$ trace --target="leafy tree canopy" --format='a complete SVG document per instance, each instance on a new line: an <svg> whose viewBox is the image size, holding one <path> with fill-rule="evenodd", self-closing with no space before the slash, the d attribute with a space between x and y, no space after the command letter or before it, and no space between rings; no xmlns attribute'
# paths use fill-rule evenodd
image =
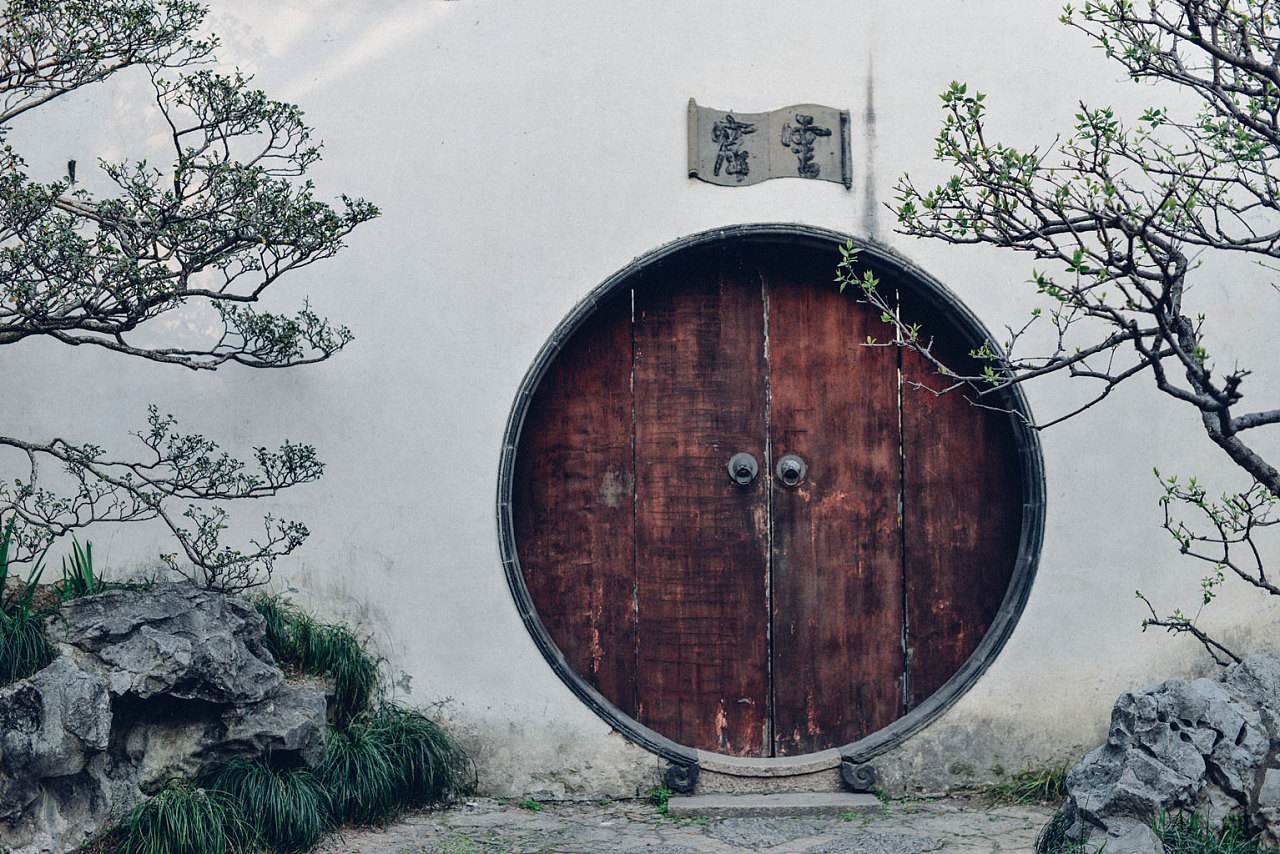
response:
<svg viewBox="0 0 1280 854"><path fill-rule="evenodd" d="M199 34L207 10L189 0L13 0L0 11L0 345L37 336L204 372L232 362L254 368L285 368L329 359L352 340L351 331L315 313L306 302L293 313L267 313L256 304L279 278L336 254L353 228L379 215L372 203L342 195L336 204L319 199L307 174L321 152L298 106L271 99L241 73L223 74L211 69L218 40ZM110 458L94 443L0 436L0 444L26 455L27 471L0 487L0 507L18 518L24 557L36 561L57 537L96 522L158 519L170 528L182 550L166 558L174 569L213 586L237 590L264 581L277 558L295 549L308 534L303 524L266 517L263 535L242 548L221 543L228 517L220 502L267 497L320 476L324 468L310 445L287 443L275 450L258 448L250 461L234 458L202 435L179 433L173 418L152 407L146 427L137 433L144 450L137 458ZM35 180L7 137L27 112L134 66L147 75L154 97L154 108L168 130L166 161L98 162L113 191L97 196L78 186L73 175L51 183ZM139 331L164 313L200 305L214 310L222 331L202 344L156 342L155 328ZM42 466L67 474L55 489L43 485Z"/></svg>

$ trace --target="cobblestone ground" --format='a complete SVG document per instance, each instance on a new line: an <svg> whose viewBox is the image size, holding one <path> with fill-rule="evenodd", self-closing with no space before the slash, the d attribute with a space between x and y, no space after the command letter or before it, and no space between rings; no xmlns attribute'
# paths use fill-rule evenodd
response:
<svg viewBox="0 0 1280 854"><path fill-rule="evenodd" d="M1040 807L988 807L962 800L891 802L874 811L830 818L671 819L660 814L651 804L639 801L594 804L572 803L544 804L538 811L488 799L476 799L449 810L409 814L386 828L349 830L329 840L320 850L329 854L613 854L722 854L745 851L793 854L923 854L927 852L952 852L956 854L1031 854L1038 831L1053 811Z"/></svg>

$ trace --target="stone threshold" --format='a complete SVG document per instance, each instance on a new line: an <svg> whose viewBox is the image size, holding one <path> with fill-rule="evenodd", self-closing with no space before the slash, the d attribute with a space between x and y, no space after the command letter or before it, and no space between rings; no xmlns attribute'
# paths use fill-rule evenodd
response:
<svg viewBox="0 0 1280 854"><path fill-rule="evenodd" d="M667 805L668 815L679 817L704 817L709 818L758 817L836 816L846 813L880 809L880 801L875 795L843 792L823 792L819 793L737 794L713 794L670 797Z"/></svg>

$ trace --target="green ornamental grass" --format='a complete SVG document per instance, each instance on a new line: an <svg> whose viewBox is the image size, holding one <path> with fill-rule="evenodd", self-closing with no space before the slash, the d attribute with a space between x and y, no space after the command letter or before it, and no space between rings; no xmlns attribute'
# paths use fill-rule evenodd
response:
<svg viewBox="0 0 1280 854"><path fill-rule="evenodd" d="M448 801L463 790L470 763L461 747L435 723L419 712L385 702L373 711L354 720L344 729L330 730L320 777L329 793L336 821L366 824L381 822L405 808L415 808Z"/></svg>
<svg viewBox="0 0 1280 854"><path fill-rule="evenodd" d="M224 793L233 801L242 817L256 832L258 839L274 852L304 852L314 847L327 827L331 810L328 795L318 776L308 769L299 767L275 768L262 759L236 758L219 764L201 779L207 789Z"/></svg>
<svg viewBox="0 0 1280 854"><path fill-rule="evenodd" d="M264 596L255 599L255 605L267 623L266 644L278 661L304 673L329 677L334 680L335 716L341 724L350 721L367 708L377 689L378 664L365 650L356 636L345 626L320 623L308 615L283 603L278 597Z"/></svg>
<svg viewBox="0 0 1280 854"><path fill-rule="evenodd" d="M1162 815L1152 820L1151 827L1161 842L1164 854L1261 854L1272 849L1263 849L1256 838L1249 834L1243 818L1238 815L1228 816L1220 826L1215 826L1198 814ZM1061 809L1040 832L1036 844L1036 854L1105 854L1106 846L1101 834L1094 834L1083 840L1072 840L1067 833L1071 823Z"/></svg>
<svg viewBox="0 0 1280 854"><path fill-rule="evenodd" d="M461 792L469 763L463 750L441 727L420 712L384 702L372 716L372 725L393 768L396 780L396 791L403 806L413 808L450 800Z"/></svg>
<svg viewBox="0 0 1280 854"><path fill-rule="evenodd" d="M382 733L365 717L352 722L344 729L330 729L326 744L326 754L320 769L320 778L329 795L335 821L342 823L371 824L382 822L396 812L400 801L397 790L399 775Z"/></svg>
<svg viewBox="0 0 1280 854"><path fill-rule="evenodd" d="M1040 831L1036 839L1035 850L1036 854L1094 854L1093 849L1086 846L1083 842L1071 839L1068 835L1068 831L1071 826L1071 822L1063 810L1059 810Z"/></svg>
<svg viewBox="0 0 1280 854"><path fill-rule="evenodd" d="M1257 840L1248 833L1243 818L1238 815L1228 816L1220 826L1215 826L1197 814L1172 816L1162 815L1157 817L1152 826L1168 854L1260 854L1263 850Z"/></svg>
<svg viewBox="0 0 1280 854"><path fill-rule="evenodd" d="M51 662L55 656L55 652L45 637L44 615L30 611L22 611L10 614L0 611L0 686L31 676Z"/></svg>
<svg viewBox="0 0 1280 854"><path fill-rule="evenodd" d="M276 659L282 663L289 663L287 656L290 651L289 627L296 611L285 604L279 596L261 595L253 599L254 607L264 619L266 629L264 639L266 646Z"/></svg>
<svg viewBox="0 0 1280 854"><path fill-rule="evenodd" d="M88 541L82 548L77 540L72 538L72 554L62 559L62 580L59 588L60 598L63 602L96 594L105 591L108 585L100 575L96 574L94 569L92 543Z"/></svg>
<svg viewBox="0 0 1280 854"><path fill-rule="evenodd" d="M236 854L249 850L255 834L239 813L234 801L225 793L203 789L183 781L172 781L160 792L134 809L127 820L122 840L116 850L116 854Z"/></svg>
<svg viewBox="0 0 1280 854"><path fill-rule="evenodd" d="M11 516L0 532L0 686L28 677L50 663L56 655L46 638L43 614L36 610L34 600L42 570L40 564L33 568L25 582L20 583L14 593L10 595L11 548L15 538L16 517Z"/></svg>
<svg viewBox="0 0 1280 854"><path fill-rule="evenodd" d="M200 786L176 782L133 812L116 854L225 854L252 844L282 854L311 850L327 827L342 824L370 825L383 822L405 809L449 801L463 791L472 766L464 751L441 727L420 712L389 703L370 704L377 695L378 663L362 649L354 634L345 627L320 623L273 597L259 597L254 603L266 622L266 645L281 663L301 672L333 677L339 710L328 733L324 758L317 769L275 767L267 758L238 758L218 764L201 777Z"/></svg>
<svg viewBox="0 0 1280 854"><path fill-rule="evenodd" d="M353 633L344 626L317 623L306 618L295 625L295 640L298 649L300 667L304 672L328 675L334 679L334 699L338 720L351 719L366 709L376 690L378 671L376 662L365 650Z"/></svg>

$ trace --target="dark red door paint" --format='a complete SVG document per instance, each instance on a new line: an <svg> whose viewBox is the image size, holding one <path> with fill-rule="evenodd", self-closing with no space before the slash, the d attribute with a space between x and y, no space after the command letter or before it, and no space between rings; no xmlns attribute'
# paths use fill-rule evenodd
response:
<svg viewBox="0 0 1280 854"><path fill-rule="evenodd" d="M682 745L738 756L797 755L845 744L887 726L937 690L969 657L997 614L1016 564L1021 508L1016 450L1009 416L979 407L959 393L938 395L915 385L944 385L919 356L896 347L865 347L867 337L888 334L877 315L830 285L834 264L825 253L704 248L665 261L593 313L561 350L531 400L517 454L512 514L521 571L538 615L570 667L623 712ZM725 465L739 451L756 457L760 475L747 486L733 482ZM969 348L946 336L946 318L930 317L938 353L964 360ZM783 454L798 454L808 468L798 485L783 485L774 472Z"/></svg>

